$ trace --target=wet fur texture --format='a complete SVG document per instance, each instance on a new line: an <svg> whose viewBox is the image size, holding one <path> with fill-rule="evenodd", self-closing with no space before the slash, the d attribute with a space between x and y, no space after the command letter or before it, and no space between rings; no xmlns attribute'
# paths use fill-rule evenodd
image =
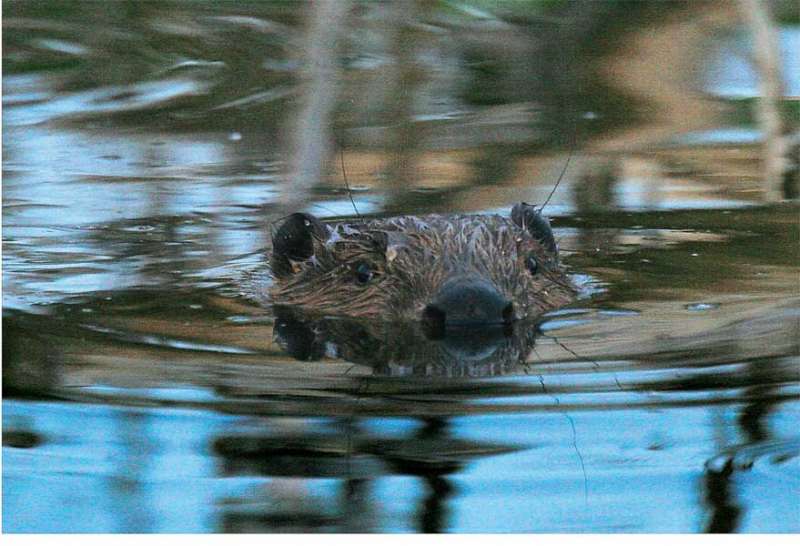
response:
<svg viewBox="0 0 800 546"><path fill-rule="evenodd" d="M423 310L448 280L466 276L491 282L514 305L515 319L529 319L571 302L577 292L558 262L557 250L546 220L526 209L527 216L520 217L516 206L513 218L496 215L448 215L406 216L352 223L325 224L305 214L308 233L303 251L273 253L273 270L275 278L271 293L272 303L325 315L388 320L418 320ZM525 223L544 222L545 229L533 230ZM525 263L532 257L536 262L535 274ZM366 283L363 274L359 278L359 269L370 272Z"/></svg>

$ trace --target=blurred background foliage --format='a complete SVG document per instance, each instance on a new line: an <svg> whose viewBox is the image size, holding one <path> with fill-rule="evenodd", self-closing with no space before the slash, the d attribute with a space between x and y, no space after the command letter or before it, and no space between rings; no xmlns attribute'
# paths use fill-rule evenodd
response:
<svg viewBox="0 0 800 546"><path fill-rule="evenodd" d="M747 31L736 2L673 2L530 0L401 0L340 2L349 11L334 34L337 73L331 75L332 110L316 120L334 144L309 160L321 163L310 181L298 180L299 189L327 183L330 158L333 149L368 150L389 154L359 180L369 186L382 177L397 189L441 183L421 164L423 151L480 150L465 162L472 174L466 185L504 184L521 156L584 146L600 153L649 152L675 144L667 139L694 130L732 126L751 129L756 123L756 91L728 93L720 85L726 78L741 83L741 73L713 73L720 58L747 54ZM117 124L122 127L175 132L222 131L256 134L270 144L263 149L265 159L285 161L292 155L291 128L307 90L303 85L305 70L319 60L308 57L308 30L321 3L290 1L68 2L43 0L4 3L4 103L7 107L28 106L5 125L67 121L88 129ZM789 88L780 106L790 129L798 120L796 75L789 74ZM797 23L796 5L790 1L770 2L776 24L787 27ZM792 37L781 46L791 50L797 39ZM624 134L632 126L644 130ZM527 181L536 185L535 172Z"/></svg>

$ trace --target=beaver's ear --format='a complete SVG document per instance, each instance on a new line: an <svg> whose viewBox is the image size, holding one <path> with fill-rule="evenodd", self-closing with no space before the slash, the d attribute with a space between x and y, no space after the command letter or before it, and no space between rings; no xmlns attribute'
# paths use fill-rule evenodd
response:
<svg viewBox="0 0 800 546"><path fill-rule="evenodd" d="M557 248L552 229L548 220L543 214L532 205L523 202L517 204L512 208L511 215L512 221L517 225L526 230L535 238L544 245L546 249L555 254L557 253Z"/></svg>
<svg viewBox="0 0 800 546"><path fill-rule="evenodd" d="M293 271L291 263L310 259L314 254L314 240L326 240L329 232L327 226L317 218L311 215L302 213L294 213L287 218L273 234L272 241L272 269L274 274L280 277L290 275Z"/></svg>

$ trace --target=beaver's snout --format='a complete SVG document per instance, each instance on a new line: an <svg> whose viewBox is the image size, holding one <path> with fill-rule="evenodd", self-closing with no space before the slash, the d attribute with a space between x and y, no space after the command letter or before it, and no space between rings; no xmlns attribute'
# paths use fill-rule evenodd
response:
<svg viewBox="0 0 800 546"><path fill-rule="evenodd" d="M440 331L448 327L457 327L477 325L508 325L514 320L514 311L513 304L500 293L491 283L479 278L467 277L458 277L447 282L439 291L432 301L425 308L422 315L422 320L429 328Z"/></svg>

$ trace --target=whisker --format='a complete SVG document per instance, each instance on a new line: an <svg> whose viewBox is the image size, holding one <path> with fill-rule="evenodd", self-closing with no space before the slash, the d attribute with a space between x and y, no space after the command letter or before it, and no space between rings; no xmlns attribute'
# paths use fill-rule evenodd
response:
<svg viewBox="0 0 800 546"><path fill-rule="evenodd" d="M345 168L344 155L344 150L342 147L340 150L340 159L344 182L350 200L354 210L356 214L359 219L359 221L363 223L363 218L359 212L356 206L349 183L347 177Z"/></svg>

